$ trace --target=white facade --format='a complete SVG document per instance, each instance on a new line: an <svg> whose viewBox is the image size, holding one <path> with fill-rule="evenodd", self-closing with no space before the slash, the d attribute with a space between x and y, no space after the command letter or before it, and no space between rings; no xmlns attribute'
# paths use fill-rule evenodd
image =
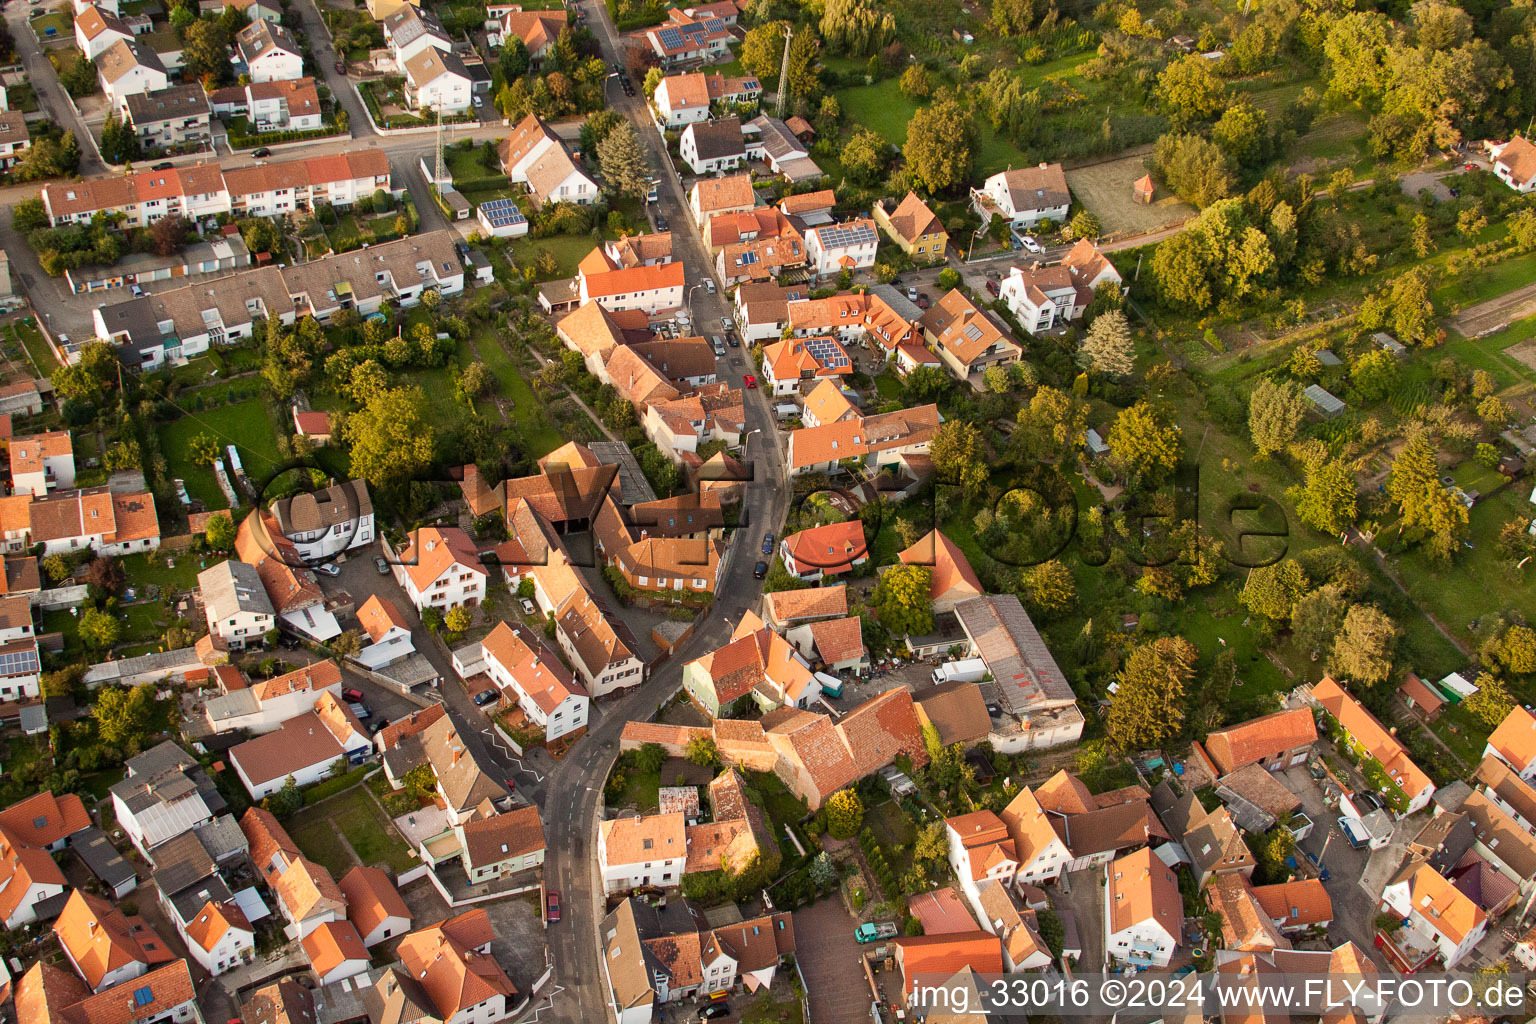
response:
<svg viewBox="0 0 1536 1024"><path fill-rule="evenodd" d="M336 484L319 494L335 494L339 491L350 491L332 497L328 503L334 505L338 499L350 501L356 511L348 518L313 528L301 530L290 527L284 530L284 536L293 543L299 557L306 562L318 562L330 559L343 552L361 548L373 543L375 536L374 515L364 481Z"/></svg>
<svg viewBox="0 0 1536 1024"><path fill-rule="evenodd" d="M247 791L255 802L280 791L286 784L288 776L279 777L262 783L253 783L236 755L231 754L230 759ZM330 766L336 757L328 757L321 762L298 768L291 773L297 787L302 788L324 780L330 776Z"/></svg>
<svg viewBox="0 0 1536 1024"><path fill-rule="evenodd" d="M87 59L91 60L120 40L132 40L133 34L110 26L103 28L93 37L86 36L82 22L76 19L74 30L76 44Z"/></svg>
<svg viewBox="0 0 1536 1024"><path fill-rule="evenodd" d="M702 122L691 123L684 129L679 141L679 155L683 162L698 176L716 175L743 165L746 160L745 144L738 144L738 148L731 152L713 156L701 157L696 133L697 125Z"/></svg>
<svg viewBox="0 0 1536 1024"><path fill-rule="evenodd" d="M710 108L709 103L701 104L674 101L671 95L672 88L677 84L678 76L670 76L662 79L653 95L652 104L657 124L664 129L677 129L693 123L709 120Z"/></svg>
<svg viewBox="0 0 1536 1024"><path fill-rule="evenodd" d="M1480 912L1476 914L1476 924L1458 939L1442 930L1436 917L1425 913L1412 900L1413 879L1410 877L1385 888L1381 898L1383 907L1406 921L1402 929L1411 935L1419 945L1431 945L1437 949L1446 970L1451 970L1487 936L1487 917ZM1420 871L1433 871L1426 864ZM1451 883L1441 882L1448 888Z"/></svg>
<svg viewBox="0 0 1536 1024"><path fill-rule="evenodd" d="M1022 327L1032 335L1036 334L1077 318L1085 307L1078 303L1078 288L1070 282L1048 282L1015 265L1001 286L999 296L1019 320Z"/></svg>
<svg viewBox="0 0 1536 1024"><path fill-rule="evenodd" d="M606 836L600 828L598 843L598 861L605 894L624 892L643 886L673 888L680 884L686 862L686 848L678 856L630 863L609 863Z"/></svg>
<svg viewBox="0 0 1536 1024"><path fill-rule="evenodd" d="M30 882L27 891L10 915L3 922L8 930L36 923L38 919L36 904L63 893L66 887L61 884ZM10 885L18 885L27 884L19 876L14 878L0 890L8 889Z"/></svg>
<svg viewBox="0 0 1536 1024"><path fill-rule="evenodd" d="M1117 931L1110 931L1110 906L1105 904L1106 957L1128 963L1132 955L1137 956L1136 964L1143 966L1167 967L1177 946L1177 939L1156 921L1144 920Z"/></svg>
<svg viewBox="0 0 1536 1024"><path fill-rule="evenodd" d="M497 659L492 652L486 650L484 661L486 673L499 688L513 694L520 709L543 730L547 742L552 742L567 734L584 729L588 720L590 700L586 695L565 691L556 705L548 709L532 694L525 689L520 679ZM542 667L543 672L547 674L550 670Z"/></svg>
<svg viewBox="0 0 1536 1024"><path fill-rule="evenodd" d="M115 81L109 82L102 76L98 76L104 93L114 111L121 115L125 112L127 97L131 95L146 93L166 88L169 82L165 71L143 65L137 65L127 71Z"/></svg>
<svg viewBox="0 0 1536 1024"><path fill-rule="evenodd" d="M182 939L193 958L211 975L219 975L242 964L250 962L254 955L254 933L231 922L210 951L189 936L186 926L172 907L168 907L168 916L173 920ZM198 912L199 916L207 914L207 905Z"/></svg>
<svg viewBox="0 0 1536 1024"><path fill-rule="evenodd" d="M294 80L303 77L303 61L300 55L277 49L272 49L250 60L248 67L248 73L253 83Z"/></svg>
<svg viewBox="0 0 1536 1024"><path fill-rule="evenodd" d="M257 700L255 710L247 714L225 719L212 723L216 734L242 729L256 735L272 732L281 727L284 722L313 710L321 695L328 692L339 701L342 688L339 675L337 681L329 686L314 689L298 688L271 697L265 700Z"/></svg>
<svg viewBox="0 0 1536 1024"><path fill-rule="evenodd" d="M871 220L863 220L836 225L828 225L807 231L805 238L805 247L809 265L818 276L836 275L844 269L857 270L868 269L874 266L879 234ZM845 233L851 228L869 228L857 231L857 240L844 241Z"/></svg>
<svg viewBox="0 0 1536 1024"><path fill-rule="evenodd" d="M254 98L247 94L248 118L259 130L266 126L277 130L298 131L318 130L322 125L322 113L318 110L307 113L293 111L284 97L278 96Z"/></svg>
<svg viewBox="0 0 1536 1024"><path fill-rule="evenodd" d="M240 611L232 616L213 622L211 618L212 609L208 609L210 616L210 630L225 640L231 649L242 649L250 642L261 640L267 632L275 628L275 617L273 613L250 610Z"/></svg>
<svg viewBox="0 0 1536 1024"><path fill-rule="evenodd" d="M392 624L388 632L362 649L354 660L371 670L376 670L400 660L414 653L414 643L410 631Z"/></svg>
<svg viewBox="0 0 1536 1024"><path fill-rule="evenodd" d="M472 83L469 78L445 67L439 62L433 61L440 71L436 76L420 83L408 79L409 95L417 109L430 108L440 114L449 116L463 113L472 106Z"/></svg>
<svg viewBox="0 0 1536 1024"><path fill-rule="evenodd" d="M1026 203L1015 205L1013 193L1006 180L1008 172L1000 172L987 179L982 190L1014 228L1023 228L1031 226L1042 220L1049 219L1059 224L1065 221L1071 204L1041 205Z"/></svg>
<svg viewBox="0 0 1536 1024"><path fill-rule="evenodd" d="M419 586L404 566L397 564L393 567L395 578L419 612L434 607L444 611L462 605L476 606L483 600L487 575L482 568L455 561L433 579Z"/></svg>
<svg viewBox="0 0 1536 1024"><path fill-rule="evenodd" d="M1502 145L1490 148L1493 171L1498 178L1509 187L1523 194L1536 190L1536 148L1526 139L1518 136Z"/></svg>

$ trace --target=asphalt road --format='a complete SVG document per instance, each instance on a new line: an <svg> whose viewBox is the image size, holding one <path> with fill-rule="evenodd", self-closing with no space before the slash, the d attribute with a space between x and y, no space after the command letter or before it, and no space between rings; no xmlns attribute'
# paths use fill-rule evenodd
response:
<svg viewBox="0 0 1536 1024"><path fill-rule="evenodd" d="M58 77L29 24L29 4L22 2L6 4L5 20L15 42L17 53L38 98L40 109L50 115L49 120L67 130L73 130L80 147L79 173L83 176L98 174L106 169L100 158L93 137L81 118L77 116ZM15 201L7 199L6 206Z"/></svg>

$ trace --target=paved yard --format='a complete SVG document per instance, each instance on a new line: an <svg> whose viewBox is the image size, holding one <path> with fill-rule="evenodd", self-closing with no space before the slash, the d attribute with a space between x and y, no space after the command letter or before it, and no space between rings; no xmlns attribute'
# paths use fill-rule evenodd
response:
<svg viewBox="0 0 1536 1024"><path fill-rule="evenodd" d="M818 1024L854 1024L868 1020L872 998L861 962L863 949L852 936L857 922L849 916L839 899L823 899L806 908L795 911L796 957L807 986L811 1019Z"/></svg>
<svg viewBox="0 0 1536 1024"><path fill-rule="evenodd" d="M546 934L538 904L540 893L532 894L480 904L490 916L495 936L491 951L521 993L530 991L536 979L543 973L547 963ZM550 927L562 927L558 922Z"/></svg>
<svg viewBox="0 0 1536 1024"><path fill-rule="evenodd" d="M1048 893L1054 909L1060 914L1063 909L1070 911L1075 919L1083 954L1082 959L1074 965L1074 973L1096 972L1102 969L1104 951L1102 870L1086 869L1064 875L1066 886L1059 884Z"/></svg>

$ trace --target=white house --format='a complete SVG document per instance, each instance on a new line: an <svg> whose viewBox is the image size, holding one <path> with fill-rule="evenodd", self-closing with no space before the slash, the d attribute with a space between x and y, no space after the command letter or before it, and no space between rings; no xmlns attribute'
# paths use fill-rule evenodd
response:
<svg viewBox="0 0 1536 1024"><path fill-rule="evenodd" d="M291 838L270 812L258 806L252 806L241 819L240 827L247 839L250 858L260 877L271 889L276 899L278 910L289 923L284 932L290 940L303 938L320 925L346 919L347 897L326 868L304 857Z"/></svg>
<svg viewBox="0 0 1536 1024"><path fill-rule="evenodd" d="M309 931L301 940L301 947L310 960L311 968L322 985L329 985L362 973L370 967L370 956L357 930L348 920L326 922Z"/></svg>
<svg viewBox="0 0 1536 1024"><path fill-rule="evenodd" d="M17 844L7 832L0 830L0 863L6 867L0 873L0 920L6 929L13 929L34 923L38 920L37 904L62 894L66 887L66 880L50 853L37 847Z"/></svg>
<svg viewBox="0 0 1536 1024"><path fill-rule="evenodd" d="M167 840L212 822L226 807L216 787L197 760L168 740L126 761L126 777L111 787L115 820L141 854L149 859L151 850Z"/></svg>
<svg viewBox="0 0 1536 1024"><path fill-rule="evenodd" d="M410 929L412 915L396 887L385 872L378 868L359 865L353 868L339 880L338 884L346 898L348 919L357 930L365 946L371 947L388 939L403 935Z"/></svg>
<svg viewBox="0 0 1536 1024"><path fill-rule="evenodd" d="M1394 933L1393 945L1401 947L1411 941L1414 945L1434 947L1441 959L1445 970L1452 970L1487 935L1488 917L1480 907L1428 864L1421 862L1410 864L1383 890L1380 909L1404 920L1403 933Z"/></svg>
<svg viewBox="0 0 1536 1024"><path fill-rule="evenodd" d="M1167 966L1178 944L1183 924L1183 902L1175 875L1148 847L1114 860L1105 867L1106 885L1104 892L1104 927L1106 960L1141 968Z"/></svg>
<svg viewBox="0 0 1536 1024"><path fill-rule="evenodd" d="M275 81L266 83L253 83L244 87L246 115L257 130L307 131L319 129L322 125L323 115L315 83L312 78L301 78L296 80Z"/></svg>
<svg viewBox="0 0 1536 1024"><path fill-rule="evenodd" d="M327 660L315 662L288 673L228 692L207 702L204 712L214 733L223 733L241 729L260 736L278 729L288 720L313 710L326 694L339 700L342 689L342 677L335 662Z"/></svg>
<svg viewBox="0 0 1536 1024"><path fill-rule="evenodd" d="M274 502L270 509L276 517L282 534L293 543L298 555L307 563L324 561L344 552L367 546L375 540L374 513L366 481L360 479L333 483L322 490L303 492Z"/></svg>
<svg viewBox="0 0 1536 1024"><path fill-rule="evenodd" d="M1037 931L1033 912L1026 918L1015 904L1009 885L1000 881L987 880L979 883L978 893L971 903L982 928L1001 939L1004 965L1010 971L1040 970L1050 966L1053 960L1050 950Z"/></svg>
<svg viewBox="0 0 1536 1024"><path fill-rule="evenodd" d="M281 790L290 777L301 788L331 776L339 764L350 765L360 764L373 747L369 736L350 709L328 691L315 703L314 710L287 720L277 729L230 748L228 757L253 800L260 800Z"/></svg>
<svg viewBox="0 0 1536 1024"><path fill-rule="evenodd" d="M864 216L844 222L810 228L805 235L805 245L808 263L817 276L825 277L838 274L844 270L855 271L873 267L878 243L879 232L873 220Z"/></svg>
<svg viewBox="0 0 1536 1024"><path fill-rule="evenodd" d="M99 81L112 109L120 114L126 109L126 96L164 89L168 83L167 71L155 51L136 41L119 39L100 52L95 59Z"/></svg>
<svg viewBox="0 0 1536 1024"><path fill-rule="evenodd" d="M1061 164L1040 164L1035 167L1017 168L994 174L986 180L982 188L972 190L972 201L986 224L994 214L1003 216L1014 228L1025 228L1047 219L1060 224L1065 220L1070 206L1070 193Z"/></svg>
<svg viewBox="0 0 1536 1024"><path fill-rule="evenodd" d="M585 691L554 653L545 646L541 638L501 622L482 642L453 653L454 666L465 679L483 671L499 689L512 697L531 723L542 731L547 744L566 736L580 736L587 724L590 701Z"/></svg>
<svg viewBox="0 0 1536 1024"><path fill-rule="evenodd" d="M40 658L36 637L27 636L0 644L0 701L10 701L35 698L40 695Z"/></svg>
<svg viewBox="0 0 1536 1024"><path fill-rule="evenodd" d="M217 975L251 961L254 955L254 932L246 915L231 897L218 901L208 900L186 920L181 920L179 913L171 915L192 956L209 974ZM229 897L227 887L221 895Z"/></svg>
<svg viewBox="0 0 1536 1024"><path fill-rule="evenodd" d="M1536 716L1522 706L1516 705L1488 738L1484 756L1493 756L1508 764L1523 781L1530 782L1536 779Z"/></svg>
<svg viewBox="0 0 1536 1024"><path fill-rule="evenodd" d="M1019 867L1018 855L1007 825L997 814L987 809L945 819L946 831L949 838L949 860L965 894L975 907L980 898L980 886L989 881L997 881L1006 885L1011 883Z"/></svg>
<svg viewBox="0 0 1536 1024"><path fill-rule="evenodd" d="M355 660L371 670L377 670L415 653L412 635L407 621L392 601L373 594L357 612L359 622L371 642L356 655Z"/></svg>
<svg viewBox="0 0 1536 1024"><path fill-rule="evenodd" d="M76 44L86 58L92 60L118 41L132 40L134 33L122 20L115 15L91 4L75 18L74 29Z"/></svg>
<svg viewBox="0 0 1536 1024"><path fill-rule="evenodd" d="M170 959L170 950L141 918L129 918L112 902L77 888L71 895L53 926L53 931L66 958L93 992L99 992L144 975L152 963L160 963Z"/></svg>
<svg viewBox="0 0 1536 1024"><path fill-rule="evenodd" d="M75 479L75 463L70 433L65 430L32 435L13 437L9 443L10 464L14 493L29 493L37 497L46 496L51 490L73 488Z"/></svg>
<svg viewBox="0 0 1536 1024"><path fill-rule="evenodd" d="M684 264L680 261L622 267L599 248L593 250L580 264L576 280L577 298L583 303L594 301L611 312L639 309L651 314L680 308L683 304L686 278Z"/></svg>
<svg viewBox="0 0 1536 1024"><path fill-rule="evenodd" d="M236 33L235 46L239 59L237 64L253 83L293 80L303 77L303 58L296 40L282 25L258 19Z"/></svg>
<svg viewBox="0 0 1536 1024"><path fill-rule="evenodd" d="M420 613L431 607L443 611L463 605L477 606L484 597L488 575L476 553L474 544L463 529L428 527L417 531L410 544L395 561L393 568L395 578Z"/></svg>
<svg viewBox="0 0 1536 1024"><path fill-rule="evenodd" d="M435 14L408 3L381 20L383 36L395 59L397 66L402 67L424 49L430 47L445 52L451 52L453 48L452 40Z"/></svg>
<svg viewBox="0 0 1536 1024"><path fill-rule="evenodd" d="M260 643L268 631L275 628L275 612L255 566L234 560L227 560L201 571L198 576L199 590L210 632L223 639L230 649L241 650L251 643Z"/></svg>
<svg viewBox="0 0 1536 1024"><path fill-rule="evenodd" d="M740 166L746 162L747 156L739 118L729 117L716 120L689 123L679 138L679 156L697 176L717 175Z"/></svg>
<svg viewBox="0 0 1536 1024"><path fill-rule="evenodd" d="M408 934L400 943L398 955L404 970L417 981L428 1002L428 1010L443 1024L491 1024L507 1016L509 998L517 996L517 991L490 951L495 932L484 908L475 908L456 917Z"/></svg>
<svg viewBox="0 0 1536 1024"><path fill-rule="evenodd" d="M473 81L462 59L452 51L445 52L429 46L422 48L402 65L406 76L405 92L408 105L417 110L430 109L446 116L459 114L469 109L473 101Z"/></svg>
<svg viewBox="0 0 1536 1024"><path fill-rule="evenodd" d="M0 115L0 169L8 169L16 165L22 159L22 155L32 146L24 112L18 111L2 111ZM4 272L0 279L8 287L10 281L8 266L1 268ZM0 286L0 298L14 298L9 288Z"/></svg>
<svg viewBox="0 0 1536 1024"><path fill-rule="evenodd" d="M1015 874L1019 881L1037 886L1056 879L1073 859L1070 850L1052 827L1050 820L1033 793L1027 788L1023 788L999 816L1008 827L1009 835L1013 839L1018 865Z"/></svg>
<svg viewBox="0 0 1536 1024"><path fill-rule="evenodd" d="M1506 143L1490 147L1495 176L1517 192L1528 193L1536 188L1536 146L1524 137L1516 136Z"/></svg>
<svg viewBox="0 0 1536 1024"><path fill-rule="evenodd" d="M530 114L512 128L509 134L499 145L498 153L502 169L513 183L525 185L536 203L553 202L570 202L580 205L588 205L596 199L599 191L594 180L580 168L557 134L537 115Z"/></svg>
<svg viewBox="0 0 1536 1024"><path fill-rule="evenodd" d="M685 815L680 813L617 818L600 823L598 845L598 861L605 894L613 894L644 886L670 888L679 886L688 856Z"/></svg>

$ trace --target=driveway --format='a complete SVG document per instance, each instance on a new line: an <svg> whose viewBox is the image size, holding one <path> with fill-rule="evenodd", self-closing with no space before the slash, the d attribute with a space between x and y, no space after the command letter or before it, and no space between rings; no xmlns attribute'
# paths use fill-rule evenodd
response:
<svg viewBox="0 0 1536 1024"><path fill-rule="evenodd" d="M852 1024L868 1020L872 998L861 961L865 948L854 939L853 932L858 922L847 913L839 898L828 898L793 913L796 941L796 959L808 990L811 1020L819 1024Z"/></svg>
<svg viewBox="0 0 1536 1024"><path fill-rule="evenodd" d="M1070 911L1075 920L1083 954L1081 960L1074 965L1074 973L1102 971L1104 957L1102 872L1094 869L1085 869L1063 875L1065 886L1060 883L1049 893L1053 908L1059 913L1064 909Z"/></svg>

